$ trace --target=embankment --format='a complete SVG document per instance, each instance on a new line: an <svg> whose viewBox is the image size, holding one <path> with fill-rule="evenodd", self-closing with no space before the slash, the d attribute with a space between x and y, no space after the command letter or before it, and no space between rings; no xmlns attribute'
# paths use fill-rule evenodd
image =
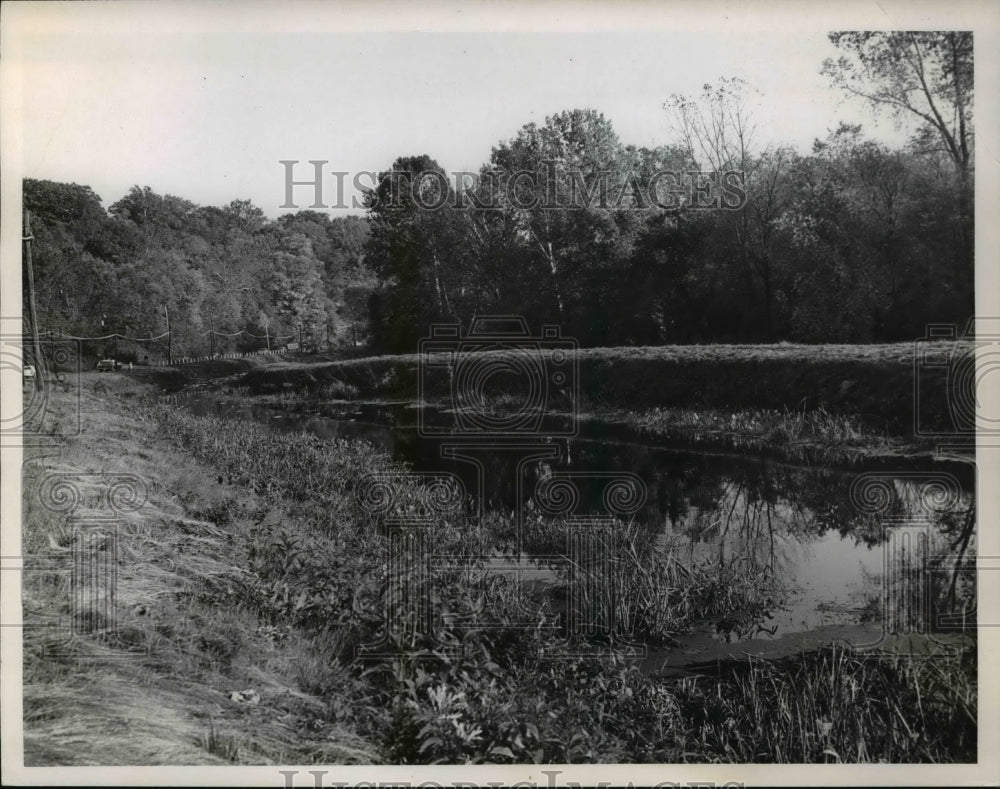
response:
<svg viewBox="0 0 1000 789"><path fill-rule="evenodd" d="M253 370L264 369L278 363L267 357L251 357L235 359L216 359L164 367L157 367L136 366L126 374L139 381L152 384L167 392L174 392L195 383L228 378L246 373Z"/></svg>
<svg viewBox="0 0 1000 789"><path fill-rule="evenodd" d="M400 355L321 363L280 362L252 368L238 382L255 395L290 390L303 392L346 389L366 398L448 400L464 365L479 371L465 380L482 383L486 398L516 397L528 378L542 376L546 406L582 411L609 407L635 409L679 407L741 411L764 409L799 412L822 411L860 417L869 425L894 434L912 435L917 427L922 431L953 431L950 402L970 402L969 398L955 397L954 360L969 349L957 343L935 343L880 345L723 345L582 349L560 364L550 351L494 351L473 356L459 354L450 369L446 355ZM556 369L564 369L567 383L561 386L552 383ZM487 375L492 365L497 375Z"/></svg>

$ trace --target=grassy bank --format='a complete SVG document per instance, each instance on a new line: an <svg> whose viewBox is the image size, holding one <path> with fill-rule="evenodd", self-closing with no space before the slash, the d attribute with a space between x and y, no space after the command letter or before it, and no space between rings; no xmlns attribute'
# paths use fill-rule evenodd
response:
<svg viewBox="0 0 1000 789"><path fill-rule="evenodd" d="M932 463L939 432L956 429L949 406L949 364L966 345L941 343L858 346L732 345L583 349L562 365L579 387L546 385L543 406L547 414L580 414L629 429L636 436L715 449L762 452L786 460L861 465L887 460ZM230 379L239 394L281 400L283 405L333 399L423 400L448 407L462 404L453 395L465 385L442 356L405 355L319 363L276 363ZM494 375L464 404L510 411L526 403L525 374ZM530 352L527 357L499 351L480 355L475 363L482 369L524 369L525 359L536 359L538 371L554 370L551 352Z"/></svg>
<svg viewBox="0 0 1000 789"><path fill-rule="evenodd" d="M238 359L216 359L164 367L155 367L137 366L128 372L128 376L138 381L151 384L165 391L177 391L187 386L208 381L219 381L242 375L254 370L263 369L276 364L288 364L284 360L277 362L274 357L264 356L252 356Z"/></svg>
<svg viewBox="0 0 1000 789"><path fill-rule="evenodd" d="M837 414L822 408L800 411L761 409L733 411L684 407L658 408L634 411L617 408L600 409L586 417L603 423L622 426L631 435L653 441L717 450L764 455L788 462L830 467L867 468L885 464L897 469L911 466L923 468L949 461L938 454L937 443L933 438L895 435L886 426L876 427L875 421L852 414ZM965 470L960 460L956 469Z"/></svg>
<svg viewBox="0 0 1000 789"><path fill-rule="evenodd" d="M742 346L730 345L582 349L570 355L579 389L578 410L607 407L637 409L682 407L739 411L763 410L805 412L823 409L831 413L856 415L897 434L912 434L916 412L925 427L941 429L949 422L947 364L964 345L940 342L922 345L915 374L916 344L812 346L787 344ZM411 399L418 397L420 365L426 370L423 394L432 399L450 398L452 379L445 373L445 356L403 355L311 364L277 363L251 370L240 382L259 394L290 388L307 391L333 385L345 387L363 397ZM558 407L570 403L571 387L548 385L548 404ZM501 367L505 360L518 364L525 358L502 350L479 355ZM542 360L539 369L554 368L551 351L526 352ZM496 398L507 392L499 375L484 394Z"/></svg>
<svg viewBox="0 0 1000 789"><path fill-rule="evenodd" d="M975 758L975 653L915 664L898 657L864 657L828 650L779 664L753 664L721 675L668 680L644 675L620 653L614 632L572 643L584 655L566 656L567 622L549 598L526 597L512 578L490 572L485 557L509 544L511 523L502 513L473 519L448 489L413 477L365 444L277 433L260 424L196 417L184 410L140 402L138 386L121 377L107 378L95 395L96 376L84 376L83 433L64 442L57 460L29 461L25 468L25 555L56 564L70 561L71 534L65 514L39 506L40 488L51 471L133 472L147 481L147 503L123 519L115 628L96 626L53 655L53 632L26 630L25 704L28 763L509 763L735 761L962 761ZM624 527L608 538L615 601L588 600L588 606L611 605L631 635L661 643L706 617L720 626L749 629L765 612L765 580L741 576L737 566L681 564L669 551L650 552L641 535ZM393 519L422 515L428 545L458 561L419 567L390 540ZM67 612L66 589L42 574L25 574L26 609ZM434 604L429 629L413 624L420 611L390 606L387 597L401 580ZM566 546L565 523L541 518L531 531L538 548ZM386 497L367 484L374 476L391 483ZM71 395L56 392L53 409L70 409ZM380 643L389 656L370 654L363 645Z"/></svg>
<svg viewBox="0 0 1000 789"><path fill-rule="evenodd" d="M285 523L291 516L278 504L268 504L244 488L226 484L215 470L155 435L154 425L130 404L146 391L122 376L83 375L79 403L81 432L60 442L57 455L26 449L23 479L23 588L26 623L24 634L24 746L27 765L277 764L307 762L366 763L379 760L378 746L351 732L319 695L301 688L336 680L336 667L326 663L327 642L322 634L294 633L282 638L250 608L229 606L218 580L241 574L242 547L253 524ZM75 548L73 516L107 515L107 488L120 475L139 475L146 499L137 511L120 514L117 539L118 571L112 628L89 601L82 609L70 596ZM80 507L71 513L43 504L45 482L65 477L80 496ZM53 424L74 425L76 391L52 391L48 405ZM73 618L84 621L83 632L67 632Z"/></svg>

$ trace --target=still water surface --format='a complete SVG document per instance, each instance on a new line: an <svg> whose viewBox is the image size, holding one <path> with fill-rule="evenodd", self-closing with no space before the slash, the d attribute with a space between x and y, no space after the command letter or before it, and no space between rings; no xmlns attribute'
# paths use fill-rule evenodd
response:
<svg viewBox="0 0 1000 789"><path fill-rule="evenodd" d="M577 436L540 436L518 439L421 437L417 417L443 425L451 416L407 404L328 403L305 415L253 404L194 397L189 404L196 412L265 422L280 430L306 431L322 438L362 439L418 471L450 472L460 477L480 508L531 513L536 504L532 494L541 480L571 472L581 498L576 514L605 515L602 492L608 479L623 472L641 480L642 504L629 515L640 527L651 530L658 545L669 546L696 561L738 561L770 569L780 601L761 631L722 638L709 626L688 638L681 649L651 656L664 667L740 653L780 654L811 643L835 640L869 643L885 634L888 590L906 587L908 566L918 563L957 568L976 554L971 533L973 497L969 482L947 472L881 471L867 474L784 464L758 457L679 450L628 439L612 427L593 423L582 424ZM950 604L953 615L959 593L970 594L968 579L953 570L937 586L951 592ZM553 572L524 558L520 562L522 579L543 584ZM922 620L937 621L925 599ZM564 422L552 432L566 434Z"/></svg>

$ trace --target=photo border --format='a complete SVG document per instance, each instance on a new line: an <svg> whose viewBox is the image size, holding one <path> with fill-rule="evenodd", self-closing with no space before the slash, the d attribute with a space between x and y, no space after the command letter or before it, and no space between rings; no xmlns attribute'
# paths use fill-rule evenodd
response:
<svg viewBox="0 0 1000 789"><path fill-rule="evenodd" d="M320 6L310 1L292 4L218 2L203 4L170 1L150 4L122 0L113 4L5 3L0 9L0 91L3 95L0 163L2 204L0 257L1 315L19 315L20 307L20 225L22 132L18 110L22 105L21 82L26 68L19 37L43 30L84 34L107 30L251 32L421 31L567 32L685 30L693 33L747 35L779 27L790 35L802 30L869 29L971 29L975 30L977 98L976 233L976 313L1000 315L1000 267L997 263L1000 168L997 155L999 86L993 81L1000 70L1000 5L955 0L920 5L890 0L879 3L844 2L806 7L779 2L739 6L726 3L558 2L537 6L524 2L467 5L440 2L417 6L385 2ZM441 784L526 781L533 786L561 785L566 782L653 785L659 782L740 782L750 785L975 785L1000 782L1000 677L994 669L1000 638L997 627L980 632L980 660L979 763L972 765L562 765L458 767L366 766L171 767L23 767L20 639L6 626L2 634L2 781L9 785L285 785L281 770L299 770L295 786L313 786L311 771L327 770L323 785L433 781ZM20 491L21 447L4 447L0 456L2 472L2 554L6 567L20 555ZM1000 523L1000 454L979 435L977 457L980 524ZM16 572L4 572L0 614L5 624L21 621ZM1000 594L1000 573L983 573L979 585L980 612L994 620ZM22 395L13 371L0 370L5 410ZM1000 535L983 531L978 548L980 557L1000 556Z"/></svg>

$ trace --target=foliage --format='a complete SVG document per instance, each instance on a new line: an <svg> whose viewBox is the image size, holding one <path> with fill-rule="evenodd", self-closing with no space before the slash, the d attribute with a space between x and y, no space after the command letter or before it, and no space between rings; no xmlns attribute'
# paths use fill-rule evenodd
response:
<svg viewBox="0 0 1000 789"><path fill-rule="evenodd" d="M362 253L368 225L362 218L330 219L328 215L306 211L271 222L249 201L235 200L223 208L198 206L186 200L137 186L105 212L98 197L88 187L25 179L24 206L32 215L33 253L40 324L46 330L87 337L117 334L138 338L163 335L169 315L173 354L206 355L213 346L209 332L218 331L214 345L216 352L264 349L270 337L277 348L301 334L306 344L325 344L328 326L332 338L343 344L364 336L362 307L373 284ZM159 341L117 344L119 355L125 358L166 357L167 341ZM105 357L111 351L111 342L85 345L86 352Z"/></svg>
<svg viewBox="0 0 1000 789"><path fill-rule="evenodd" d="M694 736L688 746L692 752L730 762L852 763L867 762L899 763L941 760L946 751L956 761L975 761L977 742L977 694L974 674L967 662L975 660L975 647L957 653L918 657L886 654L867 655L838 647L829 647L782 663L755 659L720 682L684 679L675 689L688 729Z"/></svg>
<svg viewBox="0 0 1000 789"><path fill-rule="evenodd" d="M833 32L829 39L847 55L824 61L823 71L837 86L868 101L875 107L919 123L913 139L918 146L941 145L956 167L963 172L969 170L973 149L973 117L974 79L973 34L967 31L927 32L906 31L870 32Z"/></svg>
<svg viewBox="0 0 1000 789"><path fill-rule="evenodd" d="M435 550L462 561L434 564L423 580L434 610L433 636L386 627L386 517L418 512L428 498L421 482L401 476L392 508L380 516L364 506L359 481L369 473L405 473L363 442L319 442L307 434L282 434L257 424L194 416L181 410L138 407L169 441L180 444L233 483L256 491L260 504L248 510L234 499L198 513L222 526L253 521L237 538L238 566L204 579L201 595L226 609L250 611L261 621L259 631L276 642L308 644L298 658L302 688L325 699L329 725L344 725L381 746L380 757L392 763L426 764L730 761L734 762L947 761L975 756L976 688L965 657L920 660L899 656L862 656L831 649L774 663L754 661L713 676L673 679L645 675L612 638L570 643L550 600L527 597L514 578L491 572L484 558L503 548L513 525L501 512L477 522L459 510L428 525ZM721 632L751 633L775 601L767 578L737 556L699 563L651 550L642 534L620 524L610 551L618 611L633 636L654 644L707 619ZM565 523L541 518L530 530L539 550L565 550ZM211 738L204 746L228 758L239 758L228 742ZM363 645L381 642L388 655L366 655ZM269 513L278 506L291 515L276 521Z"/></svg>
<svg viewBox="0 0 1000 789"><path fill-rule="evenodd" d="M35 266L41 327L86 336L102 334L160 335L169 312L175 353L206 353L211 331L247 334L220 340L218 350L257 349L273 336L318 345L330 335L351 348L367 340L377 352L413 353L435 322L470 324L476 314L522 314L534 332L552 323L585 346L644 345L729 341L868 342L913 339L930 323L966 323L974 307L974 108L972 35L953 32L835 32L829 36L844 56L821 67L834 85L912 125L910 143L896 150L867 139L861 127L842 124L804 154L766 136L755 89L736 77L705 84L698 96L672 95L664 104L671 136L652 148L626 144L601 112L579 108L557 112L497 143L472 183L447 173L428 155L399 156L367 195L368 216L336 218L309 209L270 221L247 200L206 207L138 185L106 211L89 187L26 179L23 204L35 215ZM666 203L664 172L689 178L698 169L717 187L737 175L736 201L703 211L692 196ZM164 355L161 342L128 351Z"/></svg>

